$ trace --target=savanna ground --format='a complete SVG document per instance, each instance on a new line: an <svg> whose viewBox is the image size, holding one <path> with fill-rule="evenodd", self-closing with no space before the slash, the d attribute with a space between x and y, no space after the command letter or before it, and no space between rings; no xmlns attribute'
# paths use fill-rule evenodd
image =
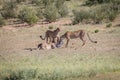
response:
<svg viewBox="0 0 120 80"><path fill-rule="evenodd" d="M120 78L120 32L120 27L116 27L114 26L118 24L119 20L115 22L113 22L113 26L109 28L105 28L106 24L94 25L87 24L75 25L65 25L70 23L69 19L65 18L57 22L49 24L40 25L36 25L33 27L17 27L19 28L6 26L2 28L0 28L0 76L1 80L119 80ZM61 30L60 34L62 34L68 30L72 31L74 30L83 29L89 32L89 33L92 38L93 39L98 41L98 43L96 44L92 43L86 38L87 42L85 46L82 47L82 41L79 40L81 39L75 39L71 40L69 45L68 48L64 48L48 50L36 50L30 51L29 48L36 48L38 44L39 43L43 42L39 37L40 34L44 35L45 31L52 25L53 26L54 25L53 29L56 29L56 27L61 27L62 30ZM94 33L95 29L100 31L98 33ZM65 40L64 43L65 45Z"/></svg>
<svg viewBox="0 0 120 80"><path fill-rule="evenodd" d="M112 27L107 28L106 25L110 23L94 24L84 24L70 25L72 22L71 18L73 13L69 13L70 16L66 18L63 18L55 22L48 24L43 23L43 24L38 22L37 24L32 27L30 27L26 24L14 24L14 19L12 20L8 20L8 25L4 26L0 28L0 80L120 80L120 22L120 18L118 15L117 19L112 22ZM51 25L54 28L50 30L53 30L57 28L57 27L61 27L61 30L60 35L64 34L68 30L72 31L82 29L86 30L90 35L93 40L97 40L99 42L96 44L90 42L86 36L86 42L85 46L82 47L82 42L80 39L76 39L70 40L70 42L68 46L68 48L62 48L47 50L36 50L30 51L30 49L37 48L38 43L44 42L39 37L40 35L44 35L45 31L49 29ZM78 9L76 8L80 5L78 0L67 3L71 11L73 8ZM95 33L95 30L98 30L98 33ZM66 40L64 40L64 45L66 42Z"/></svg>

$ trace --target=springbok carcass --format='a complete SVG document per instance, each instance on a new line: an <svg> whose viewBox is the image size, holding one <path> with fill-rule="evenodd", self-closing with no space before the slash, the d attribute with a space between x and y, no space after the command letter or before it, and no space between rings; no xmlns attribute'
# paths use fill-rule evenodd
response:
<svg viewBox="0 0 120 80"><path fill-rule="evenodd" d="M58 48L62 47L63 43L63 41L55 43L47 43L45 42L38 44L39 51L41 49L45 50L46 48L46 50Z"/></svg>

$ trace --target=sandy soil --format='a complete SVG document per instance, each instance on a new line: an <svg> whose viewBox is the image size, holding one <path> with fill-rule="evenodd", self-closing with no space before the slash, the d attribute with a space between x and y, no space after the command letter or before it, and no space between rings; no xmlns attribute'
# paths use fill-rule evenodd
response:
<svg viewBox="0 0 120 80"><path fill-rule="evenodd" d="M91 43L86 37L87 41L87 42L85 46L84 47L80 46L82 45L82 42L78 39L71 40L68 49L67 47L67 51L69 49L73 51L76 50L73 48L77 48L77 50L90 51L107 51L111 50L116 51L116 48L118 51L120 44L120 40L119 27L105 28L105 25L107 24L93 25L87 24L72 25L68 25L71 24L71 19L65 19L67 18L59 20L59 21L48 24L39 24L32 26L34 27L29 27L28 25L23 27L16 27L15 23L14 25L12 25L4 26L4 27L0 29L0 42L1 46L0 49L1 53L10 53L20 51L24 51L25 48L33 48L37 47L37 44L43 42L39 37L40 33L42 35L44 35L45 31L47 30L49 26L53 26L54 30L57 27L61 27L62 30L61 30L60 34L62 34L67 31L69 30L72 31L80 29L83 29L89 32L92 38L98 41L98 43L97 44ZM114 23L113 21L113 26L117 25L119 21L119 19L117 19ZM94 29L95 30L98 29L99 31L98 33L94 33ZM41 52L37 50L36 52L40 53L38 52ZM66 42L67 41L64 41L64 45ZM22 25L26 25L24 24L19 24ZM64 49L65 48L61 49L64 50Z"/></svg>
<svg viewBox="0 0 120 80"><path fill-rule="evenodd" d="M9 61L16 60L19 58L14 56L22 56L22 54L27 54L24 56L28 56L31 54L34 56L43 57L41 56L49 54L54 53L59 54L59 56L64 56L72 54L84 54L84 53L88 54L93 53L102 55L103 54L107 54L120 55L120 27L115 27L115 25L119 24L120 19L114 22L113 21L113 26L110 28L105 28L106 24L102 24L96 25L88 24L70 25L69 25L71 22L71 20L63 19L59 21L54 23L48 24L39 24L35 25L32 27L25 27L27 26L21 27L17 27L14 25L5 26L2 28L0 28L0 60L3 60L3 58L8 59L9 57ZM87 41L85 46L82 47L82 41L79 40L81 39L76 39L70 40L70 42L68 48L64 48L49 50L36 50L30 51L29 49L37 48L37 45L42 42L43 42L39 37L39 35L44 35L45 32L51 25L54 26L53 29L56 29L56 27L61 27L62 31L61 29L60 35L65 33L65 32L69 30L72 31L80 29L83 29L89 32L90 36L93 37L91 38L98 41L98 43L96 44L92 43L86 38ZM98 33L94 33L95 30L99 30L99 32ZM65 45L66 41L66 39L64 42Z"/></svg>

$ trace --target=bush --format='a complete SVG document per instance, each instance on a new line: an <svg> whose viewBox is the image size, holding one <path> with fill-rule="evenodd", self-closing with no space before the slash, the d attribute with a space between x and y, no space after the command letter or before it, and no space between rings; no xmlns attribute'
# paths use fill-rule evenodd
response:
<svg viewBox="0 0 120 80"><path fill-rule="evenodd" d="M106 3L110 3L117 2L117 0L87 0L86 3L86 5L90 5L99 4Z"/></svg>
<svg viewBox="0 0 120 80"><path fill-rule="evenodd" d="M31 0L31 4L34 4L38 6L44 5L42 3L42 0Z"/></svg>
<svg viewBox="0 0 120 80"><path fill-rule="evenodd" d="M53 26L49 26L49 29L53 29Z"/></svg>
<svg viewBox="0 0 120 80"><path fill-rule="evenodd" d="M44 14L45 12L44 16L46 19L46 21L51 22L53 22L57 20L60 16L56 7L54 6L56 5L50 4L52 5L48 5L46 8Z"/></svg>
<svg viewBox="0 0 120 80"><path fill-rule="evenodd" d="M65 1L67 0L1 0L0 3L1 4L2 4L0 8L2 8L0 12L5 19L14 18L18 18L25 22L29 23L27 24L32 24L37 22L37 18L41 19L46 18L46 21L50 22L54 22L55 21L59 18L61 17L65 17L68 13L67 8L65 4ZM31 6L37 8L33 11L34 10L21 9L26 5Z"/></svg>
<svg viewBox="0 0 120 80"><path fill-rule="evenodd" d="M109 22L110 21L112 21L117 17L117 13L115 12L110 12L108 15Z"/></svg>
<svg viewBox="0 0 120 80"><path fill-rule="evenodd" d="M45 7L54 3L56 1L54 0L42 0L42 3Z"/></svg>
<svg viewBox="0 0 120 80"><path fill-rule="evenodd" d="M116 6L112 3L108 3L110 4L103 4L98 6L92 7L88 10L74 11L73 14L74 12L74 17L73 24L77 24L81 22L88 22L86 23L90 22L88 23L94 22L92 23L98 24L104 21L106 22L111 21L112 21L116 18L120 11L118 10L120 9L119 6L115 7Z"/></svg>
<svg viewBox="0 0 120 80"><path fill-rule="evenodd" d="M112 25L112 23L110 23L105 26L108 28L110 28Z"/></svg>
<svg viewBox="0 0 120 80"><path fill-rule="evenodd" d="M55 20L58 19L58 18L66 16L68 13L67 8L68 7L64 4L66 0L33 0L31 1L33 5L34 4L40 8L36 11L38 12L37 16L40 18L44 18L45 16L46 20L46 21L51 22L57 21Z"/></svg>
<svg viewBox="0 0 120 80"><path fill-rule="evenodd" d="M67 6L66 5L62 5L64 6L61 6L59 10L59 15L60 13L61 17L63 17L67 16L68 12Z"/></svg>
<svg viewBox="0 0 120 80"><path fill-rule="evenodd" d="M37 8L36 12L37 10L37 15L39 19L43 19L44 17L44 13L42 9L41 8Z"/></svg>
<svg viewBox="0 0 120 80"><path fill-rule="evenodd" d="M5 19L13 18L17 17L14 11L12 10L5 10L1 12L1 13Z"/></svg>
<svg viewBox="0 0 120 80"><path fill-rule="evenodd" d="M96 0L87 0L85 4L87 5L91 5L90 6L97 3Z"/></svg>
<svg viewBox="0 0 120 80"><path fill-rule="evenodd" d="M73 11L74 15L74 17L73 24L77 24L81 22L83 22L83 20L85 20L89 19L89 12L86 10L82 10L80 11Z"/></svg>
<svg viewBox="0 0 120 80"><path fill-rule="evenodd" d="M102 22L102 21L105 17L104 13L102 11L101 13L101 8L99 7L95 7L97 8L93 8L90 12L89 10L90 15L89 16L92 21L96 24L98 24Z"/></svg>
<svg viewBox="0 0 120 80"><path fill-rule="evenodd" d="M15 12L17 11L15 11L17 7L17 4L15 2L9 1L11 2L7 2L5 3L1 12L2 16L7 19L8 18L13 18L17 17L16 13Z"/></svg>
<svg viewBox="0 0 120 80"><path fill-rule="evenodd" d="M65 4L65 0L57 0L55 5L58 10L58 11L61 16L62 17L66 16L68 14L68 10L66 5Z"/></svg>
<svg viewBox="0 0 120 80"><path fill-rule="evenodd" d="M0 13L0 27L4 25L5 24L4 19Z"/></svg>
<svg viewBox="0 0 120 80"><path fill-rule="evenodd" d="M55 4L55 6L59 9L64 5L65 1L66 0L57 0Z"/></svg>
<svg viewBox="0 0 120 80"><path fill-rule="evenodd" d="M119 10L114 7L116 6L112 3L108 4L105 4L101 5L100 11L103 13L104 13L106 19L110 20L108 21L113 21L117 16L119 14Z"/></svg>
<svg viewBox="0 0 120 80"><path fill-rule="evenodd" d="M100 31L97 29L93 32L98 33Z"/></svg>
<svg viewBox="0 0 120 80"><path fill-rule="evenodd" d="M24 8L22 8L24 9L20 11L19 17L22 21L26 22L30 25L37 23L38 19L36 10L34 8L26 7Z"/></svg>
<svg viewBox="0 0 120 80"><path fill-rule="evenodd" d="M15 0L15 2L19 3L28 1L26 0Z"/></svg>

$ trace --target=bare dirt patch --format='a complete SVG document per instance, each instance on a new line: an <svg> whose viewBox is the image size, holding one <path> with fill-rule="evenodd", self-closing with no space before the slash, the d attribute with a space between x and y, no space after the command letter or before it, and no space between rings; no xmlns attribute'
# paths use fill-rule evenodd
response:
<svg viewBox="0 0 120 80"><path fill-rule="evenodd" d="M120 27L115 27L107 28L106 29L105 24L95 25L86 24L76 25L64 25L71 23L68 21L64 21L60 21L62 24L57 24L57 22L53 24L52 23L48 25L48 24L41 25L37 25L33 27L15 27L11 28L10 26L6 27L0 28L0 55L3 57L0 57L0 61L3 62L4 62L3 58L9 62L9 65L13 65L17 67L15 68L20 68L27 67L28 69L28 65L32 67L38 67L38 68L42 66L43 70L48 65L50 70L54 70L54 66L57 66L59 70L60 69L64 67L64 66L68 68L64 69L69 71L73 69L73 71L78 69L79 71L79 67L83 66L82 68L86 70L88 69L89 70L92 68L94 71L94 66L98 66L98 70L100 65L100 69L108 67L110 71L119 71L119 60L118 56L120 56ZM98 41L98 43L96 44L92 43L86 38L87 40L86 45L82 47L82 41L79 39L74 39L70 40L70 45L69 43L68 48L64 48L48 50L36 50L30 51L29 48L37 48L37 45L42 42L43 42L39 37L40 33L42 35L44 35L45 31L48 29L49 25L53 25L54 26L53 29L60 26L62 28L62 32L61 30L60 35L65 33L65 32L69 30L72 31L80 29L83 29L89 32L89 33L92 38L93 39ZM108 76L103 74L102 76L100 75L94 75L97 76L92 80L97 80L97 78L104 79L109 79L110 76L109 74ZM99 31L98 33L94 33L94 32L97 28ZM2 68L1 69L5 67L6 64L2 65L2 62L1 64ZM111 64L109 64L109 63L113 64L112 67L106 66ZM110 78L111 80L115 79L113 75L113 78ZM66 40L64 40L64 45L66 42ZM9 67L7 64L6 68ZM75 71L75 75L77 74ZM63 24L63 22L64 22L66 23ZM76 80L79 79L78 77ZM93 63L94 61L95 63L95 64ZM103 65L106 64L108 65ZM118 65L113 65L116 64ZM75 79L70 79L73 80Z"/></svg>

